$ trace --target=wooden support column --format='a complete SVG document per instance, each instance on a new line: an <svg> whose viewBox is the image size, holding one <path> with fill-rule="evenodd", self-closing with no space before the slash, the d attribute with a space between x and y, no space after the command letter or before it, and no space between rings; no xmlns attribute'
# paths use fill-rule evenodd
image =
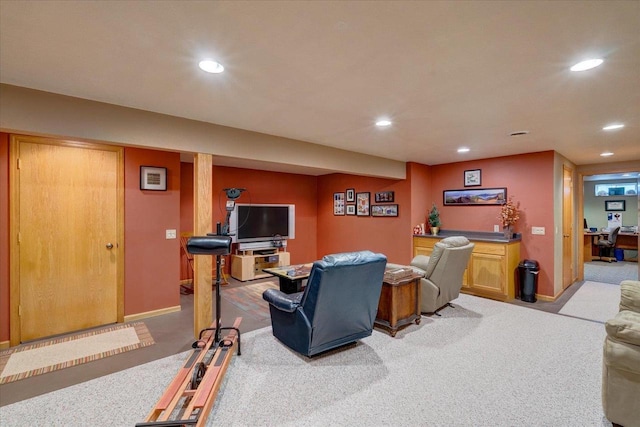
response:
<svg viewBox="0 0 640 427"><path fill-rule="evenodd" d="M201 236L213 232L212 205L212 155L199 153L194 155L194 235ZM211 326L213 321L212 304L212 267L213 257L209 255L194 255L194 279L193 283L194 293L194 335L197 339L201 330Z"/></svg>

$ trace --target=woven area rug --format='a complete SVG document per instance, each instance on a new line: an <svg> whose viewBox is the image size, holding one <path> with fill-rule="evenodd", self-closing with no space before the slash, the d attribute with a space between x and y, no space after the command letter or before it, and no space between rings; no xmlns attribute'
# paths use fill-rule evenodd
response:
<svg viewBox="0 0 640 427"><path fill-rule="evenodd" d="M221 289L221 294L222 298L230 302L239 308L254 316L258 319L270 319L268 303L262 299L263 292L268 289L279 289L278 282L268 281L243 286Z"/></svg>
<svg viewBox="0 0 640 427"><path fill-rule="evenodd" d="M619 310L620 294L620 286L608 283L603 283L586 281L566 303L558 313L570 316L594 321L604 323L608 320L613 318Z"/></svg>
<svg viewBox="0 0 640 427"><path fill-rule="evenodd" d="M110 327L61 338L21 346L0 352L0 384L7 383L104 358L110 356L152 345L154 341L145 324L141 322L116 325Z"/></svg>

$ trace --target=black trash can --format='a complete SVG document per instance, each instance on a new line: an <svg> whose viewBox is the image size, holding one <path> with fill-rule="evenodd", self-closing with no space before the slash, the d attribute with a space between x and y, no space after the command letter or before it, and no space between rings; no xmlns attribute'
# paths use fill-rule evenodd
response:
<svg viewBox="0 0 640 427"><path fill-rule="evenodd" d="M539 265L537 261L524 259L518 266L519 274L519 293L521 301L530 302L536 302L536 298L535 295L537 291L539 269Z"/></svg>

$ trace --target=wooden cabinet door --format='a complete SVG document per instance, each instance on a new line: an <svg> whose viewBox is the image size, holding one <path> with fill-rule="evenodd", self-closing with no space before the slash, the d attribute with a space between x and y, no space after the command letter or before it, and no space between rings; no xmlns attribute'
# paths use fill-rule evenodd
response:
<svg viewBox="0 0 640 427"><path fill-rule="evenodd" d="M492 293L500 295L504 295L506 291L505 287L506 283L506 279L504 269L504 256L480 253L472 253L471 257L472 261L471 278L470 286L474 289L487 293Z"/></svg>

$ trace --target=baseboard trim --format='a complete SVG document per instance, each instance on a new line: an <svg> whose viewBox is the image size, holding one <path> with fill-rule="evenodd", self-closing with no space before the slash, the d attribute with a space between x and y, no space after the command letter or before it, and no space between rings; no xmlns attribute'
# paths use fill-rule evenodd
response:
<svg viewBox="0 0 640 427"><path fill-rule="evenodd" d="M6 349L10 348L10 341L0 341L0 349Z"/></svg>
<svg viewBox="0 0 640 427"><path fill-rule="evenodd" d="M554 302L557 298L558 296L562 294L561 292L559 295L555 297L551 296L536 294L536 298L539 300L547 302Z"/></svg>
<svg viewBox="0 0 640 427"><path fill-rule="evenodd" d="M138 313L130 315L126 315L124 318L124 322L128 322L140 320L146 318L153 317L157 316L171 313L181 311L181 307L179 306L167 307L162 309L154 310L146 312Z"/></svg>

